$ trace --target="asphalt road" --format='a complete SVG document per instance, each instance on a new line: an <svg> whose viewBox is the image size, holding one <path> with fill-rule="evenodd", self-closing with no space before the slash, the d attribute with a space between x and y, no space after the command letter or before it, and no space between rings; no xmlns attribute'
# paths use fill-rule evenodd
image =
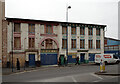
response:
<svg viewBox="0 0 120 84"><path fill-rule="evenodd" d="M33 70L31 71L18 73L10 75L4 75L2 78L3 82L118 82L118 76L110 76L96 75L93 73L99 71L99 66L97 65L86 65L88 66L84 65L86 66L80 65L78 65L74 66L76 65L69 67L49 67L41 69ZM106 71L109 71L118 72L118 65L116 64L114 65L107 65L106 67Z"/></svg>

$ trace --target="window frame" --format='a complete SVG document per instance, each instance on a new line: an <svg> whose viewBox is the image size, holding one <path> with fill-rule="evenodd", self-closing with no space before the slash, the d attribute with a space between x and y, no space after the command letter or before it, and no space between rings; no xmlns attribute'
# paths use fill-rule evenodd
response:
<svg viewBox="0 0 120 84"><path fill-rule="evenodd" d="M35 34L35 24L28 24L28 33L31 34ZM34 29L33 31L33 27L34 25Z"/></svg>
<svg viewBox="0 0 120 84"><path fill-rule="evenodd" d="M14 32L20 33L21 31L21 23L14 23L14 28ZM15 25L18 24L19 24L19 31L15 31L16 30L17 30Z"/></svg>
<svg viewBox="0 0 120 84"><path fill-rule="evenodd" d="M30 50L31 48L35 48L35 38L29 37L28 40L29 43L28 43L28 46ZM34 41L34 45L32 45L33 43L32 42ZM30 39L32 39L31 41L29 41ZM34 39L34 40L33 39ZM33 46L33 47L32 47Z"/></svg>
<svg viewBox="0 0 120 84"><path fill-rule="evenodd" d="M94 40L90 39L88 41L88 47L89 49L93 49L93 41Z"/></svg>
<svg viewBox="0 0 120 84"><path fill-rule="evenodd" d="M77 48L77 42L76 39L71 39L71 49L76 49ZM74 42L75 42L75 45L74 45ZM72 41L72 40L74 40ZM74 46L76 46L74 47Z"/></svg>
<svg viewBox="0 0 120 84"><path fill-rule="evenodd" d="M62 39L62 49L66 49L68 47L66 46L67 45L67 39ZM63 46L65 46L64 48ZM64 43L64 45L63 44ZM64 42L63 41L64 41ZM66 42L65 42L66 41ZM66 45L65 44L66 44Z"/></svg>
<svg viewBox="0 0 120 84"><path fill-rule="evenodd" d="M89 26L88 31L88 35L91 36L93 35L93 28L90 28Z"/></svg>
<svg viewBox="0 0 120 84"><path fill-rule="evenodd" d="M85 35L85 27L80 27L80 35ZM82 33L81 31L82 29Z"/></svg>
<svg viewBox="0 0 120 84"><path fill-rule="evenodd" d="M96 49L101 49L100 45L101 47L101 41L100 40L96 40ZM99 42L98 43L98 41L99 41Z"/></svg>
<svg viewBox="0 0 120 84"><path fill-rule="evenodd" d="M85 43L85 39L80 39L80 49L85 49ZM84 43L84 45L81 46L81 40L83 45Z"/></svg>
<svg viewBox="0 0 120 84"><path fill-rule="evenodd" d="M101 30L100 28L96 28L96 35L99 36L100 36Z"/></svg>
<svg viewBox="0 0 120 84"><path fill-rule="evenodd" d="M71 35L76 35L77 34L77 30L75 26L73 27L71 27L71 31ZM72 30L74 30L75 29L75 34Z"/></svg>
<svg viewBox="0 0 120 84"><path fill-rule="evenodd" d="M14 50L20 50L21 48L21 37L14 37ZM15 46L15 38L19 38L19 43L16 43L16 44L20 46L18 47Z"/></svg>
<svg viewBox="0 0 120 84"><path fill-rule="evenodd" d="M49 25L49 24L45 25L45 32L46 34L53 34L53 25ZM51 32L49 31L50 29L49 28L51 28ZM51 27L48 27L48 26L51 26ZM47 29L48 28L48 29Z"/></svg>

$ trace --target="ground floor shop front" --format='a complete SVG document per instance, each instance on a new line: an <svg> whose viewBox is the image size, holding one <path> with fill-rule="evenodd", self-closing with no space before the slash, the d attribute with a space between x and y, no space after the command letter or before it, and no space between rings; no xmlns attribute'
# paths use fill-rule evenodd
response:
<svg viewBox="0 0 120 84"><path fill-rule="evenodd" d="M65 55L67 54L59 52L59 49L41 49L40 51L38 50L31 50L23 52L15 53L10 53L9 56L9 60L7 62L7 67L12 67L13 64L13 67L16 67L17 62L17 58L18 58L20 63L20 67L40 67L42 65L58 65L58 64L60 60L61 64L64 64L65 63L65 59L66 59L68 64L71 63L76 63L76 58L79 57L79 63L82 64L80 63L85 63L94 62L95 58L95 54L101 54L99 53L92 53L87 50L79 50L76 52L68 52L68 56Z"/></svg>

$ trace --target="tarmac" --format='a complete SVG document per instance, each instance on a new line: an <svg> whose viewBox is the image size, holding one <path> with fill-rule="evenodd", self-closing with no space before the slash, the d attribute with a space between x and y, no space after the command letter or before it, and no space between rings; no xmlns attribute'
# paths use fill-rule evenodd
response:
<svg viewBox="0 0 120 84"><path fill-rule="evenodd" d="M56 67L60 67L58 65L54 65L52 66L48 66L34 67L24 67L19 69L21 70L17 70L17 68L12 68L14 69L10 68L2 68L2 75L11 75L15 73L22 73L36 70L41 69L47 69ZM119 69L118 71L114 69L115 70L110 71L112 70L107 69L106 71L102 72L99 71L94 73L94 74L101 75L115 76L120 76ZM80 64L80 66L91 66L96 64L93 63L90 63L86 64ZM63 67L71 67L76 65L74 64L69 64L66 66L60 66ZM120 63L119 62L118 67L120 67ZM13 71L13 72L12 73L12 71Z"/></svg>

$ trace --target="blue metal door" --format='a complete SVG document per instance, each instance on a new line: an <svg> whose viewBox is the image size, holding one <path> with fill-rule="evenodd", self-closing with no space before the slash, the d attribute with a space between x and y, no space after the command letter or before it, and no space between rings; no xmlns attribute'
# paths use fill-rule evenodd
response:
<svg viewBox="0 0 120 84"><path fill-rule="evenodd" d="M72 58L72 55L69 55L67 59L68 59L68 63L76 63L76 58Z"/></svg>
<svg viewBox="0 0 120 84"><path fill-rule="evenodd" d="M57 64L57 55L59 54L41 54L41 65L52 65Z"/></svg>
<svg viewBox="0 0 120 84"><path fill-rule="evenodd" d="M90 62L94 62L95 60L95 54L90 53L89 56L89 60Z"/></svg>
<svg viewBox="0 0 120 84"><path fill-rule="evenodd" d="M80 55L80 62L83 62L84 64L85 60L85 55L86 54L82 53Z"/></svg>
<svg viewBox="0 0 120 84"><path fill-rule="evenodd" d="M29 66L34 67L35 65L35 54L29 54Z"/></svg>

